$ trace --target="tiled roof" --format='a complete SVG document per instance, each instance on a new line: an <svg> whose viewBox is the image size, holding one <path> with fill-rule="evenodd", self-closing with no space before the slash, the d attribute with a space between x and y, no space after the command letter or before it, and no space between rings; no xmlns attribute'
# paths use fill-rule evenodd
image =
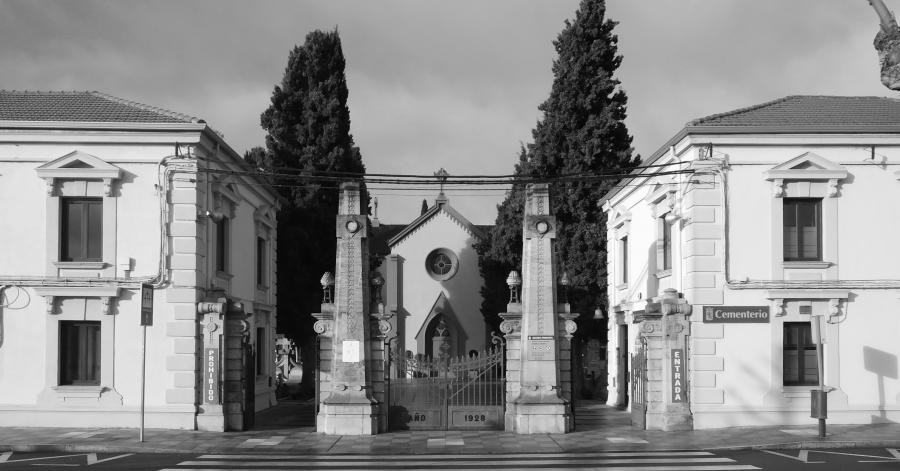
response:
<svg viewBox="0 0 900 471"><path fill-rule="evenodd" d="M807 96L797 95L783 98L749 107L709 116L691 121L688 126L731 126L754 127L839 126L861 126L900 125L900 100L896 99L880 97L826 96Z"/></svg>
<svg viewBox="0 0 900 471"><path fill-rule="evenodd" d="M118 98L95 91L57 92L0 90L0 121L43 121L133 123L203 123L204 121L194 117Z"/></svg>

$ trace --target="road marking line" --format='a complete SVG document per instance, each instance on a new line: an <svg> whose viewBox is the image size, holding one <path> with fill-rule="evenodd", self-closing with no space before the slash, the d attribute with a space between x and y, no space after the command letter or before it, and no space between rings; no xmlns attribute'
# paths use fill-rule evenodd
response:
<svg viewBox="0 0 900 471"><path fill-rule="evenodd" d="M800 461L804 463L815 463L813 464L826 463L823 461L808 461L808 450L800 450L797 457L786 454L776 452L768 450L760 450L760 451L771 454L795 460Z"/></svg>
<svg viewBox="0 0 900 471"><path fill-rule="evenodd" d="M752 465L739 465L706 465L688 466L678 465L656 466L644 466L637 468L630 466L625 466L603 467L603 471L634 471L639 468L642 471L736 471L757 470L762 469ZM203 468L204 471L281 471L281 468ZM573 467L541 467L541 471L571 471ZM461 468L428 468L428 471L460 471ZM348 467L346 468L331 469L330 471L359 471L358 467ZM186 471L182 468L167 468L158 471Z"/></svg>
<svg viewBox="0 0 900 471"><path fill-rule="evenodd" d="M653 464L682 463L688 464L697 463L734 463L734 459L714 457L710 458L637 458L608 459L594 460L590 459L568 460L481 460L478 465L485 468L492 467L504 467L529 465L536 466L565 464L570 465L588 465ZM313 466L325 468L336 467L345 467L355 463L309 460L301 461L259 462L240 462L240 466L255 467L272 466L270 467L308 467ZM396 469L405 468L418 469L423 466L433 465L435 460L421 457L416 461L395 462L389 459L383 459L378 461L379 466L391 466ZM227 466L236 462L224 460L220 461L186 461L178 463L178 466Z"/></svg>
<svg viewBox="0 0 900 471"><path fill-rule="evenodd" d="M399 456L391 456L393 460L452 459L459 459L480 460L486 457L493 458L513 458L517 459L534 458L544 459L555 458L621 458L625 457L694 456L712 456L713 453L706 451L637 451L633 452L605 452L583 453L537 453L515 454L491 454L487 455L467 454L438 454ZM256 459L260 460L303 459L314 458L318 460L369 461L373 459L382 460L386 455L299 455L240 454L208 454L197 457L201 459Z"/></svg>
<svg viewBox="0 0 900 471"><path fill-rule="evenodd" d="M125 454L111 457L103 459L98 459L97 454L95 453L88 453L87 456L87 465L91 465L110 461L130 456L134 454L134 453Z"/></svg>

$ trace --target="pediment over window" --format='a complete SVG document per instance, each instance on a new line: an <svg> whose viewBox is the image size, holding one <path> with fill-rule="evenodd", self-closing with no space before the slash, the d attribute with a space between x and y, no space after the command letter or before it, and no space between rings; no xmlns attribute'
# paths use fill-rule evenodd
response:
<svg viewBox="0 0 900 471"><path fill-rule="evenodd" d="M53 195L56 181L57 179L72 180L102 180L105 185L107 197L111 195L112 182L121 178L124 170L95 156L79 151L74 151L42 165L35 170L38 176L47 180L48 194Z"/></svg>
<svg viewBox="0 0 900 471"><path fill-rule="evenodd" d="M811 152L807 152L786 162L776 166L766 172L766 180L773 180L777 179L788 180L829 180L834 179L839 180L847 178L849 172L842 166Z"/></svg>
<svg viewBox="0 0 900 471"><path fill-rule="evenodd" d="M256 222L269 228L276 228L276 211L274 206L270 205L262 205L254 210L254 218Z"/></svg>
<svg viewBox="0 0 900 471"><path fill-rule="evenodd" d="M243 199L238 189L238 186L233 176L228 176L216 182L212 185L214 211L224 214L231 218L235 218L235 209Z"/></svg>

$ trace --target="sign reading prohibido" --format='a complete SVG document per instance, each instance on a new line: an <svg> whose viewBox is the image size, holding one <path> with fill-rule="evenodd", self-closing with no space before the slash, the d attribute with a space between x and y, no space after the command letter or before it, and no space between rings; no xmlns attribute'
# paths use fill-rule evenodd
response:
<svg viewBox="0 0 900 471"><path fill-rule="evenodd" d="M769 310L769 306L705 306L703 309L703 323L769 323L770 319Z"/></svg>
<svg viewBox="0 0 900 471"><path fill-rule="evenodd" d="M219 348L205 348L204 369L204 384L203 403L208 404L219 404Z"/></svg>
<svg viewBox="0 0 900 471"><path fill-rule="evenodd" d="M685 394L686 378L684 354L684 350L680 348L671 350L671 363L672 385L672 403L680 403L684 402Z"/></svg>

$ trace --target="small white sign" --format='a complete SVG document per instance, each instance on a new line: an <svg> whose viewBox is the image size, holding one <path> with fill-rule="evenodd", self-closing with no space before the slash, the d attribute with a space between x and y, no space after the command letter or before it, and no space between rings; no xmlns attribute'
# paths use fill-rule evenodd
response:
<svg viewBox="0 0 900 471"><path fill-rule="evenodd" d="M344 340L342 346L342 362L351 363L360 362L360 342L356 340Z"/></svg>

